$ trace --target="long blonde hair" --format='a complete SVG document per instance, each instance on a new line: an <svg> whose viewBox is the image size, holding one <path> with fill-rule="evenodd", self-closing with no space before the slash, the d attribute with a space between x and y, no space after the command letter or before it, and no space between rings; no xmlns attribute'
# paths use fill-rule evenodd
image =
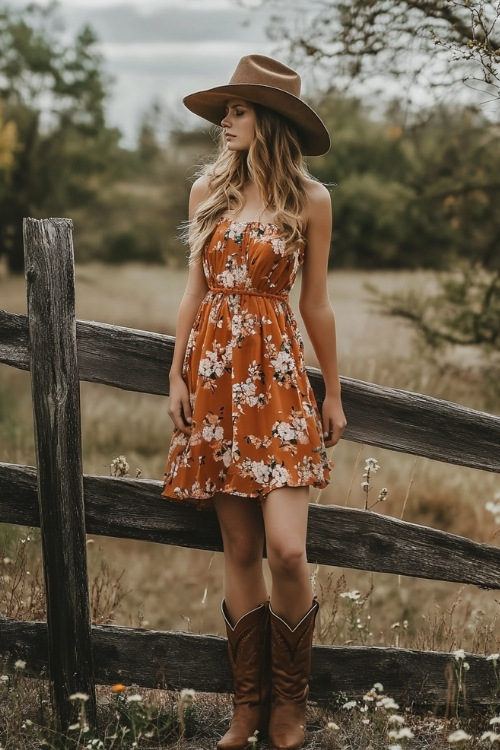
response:
<svg viewBox="0 0 500 750"><path fill-rule="evenodd" d="M256 185L266 207L273 211L273 221L280 228L287 247L287 252L293 252L304 244L304 215L307 203L306 185L310 176L306 168L301 150L300 141L292 123L270 109L254 104L255 118L255 136L248 151L229 151L222 133L220 138L219 154L214 162L204 167L200 174L208 176L209 197L197 206L193 219L187 225L184 235L190 246L189 265L199 260L219 220L229 211L237 214L244 204L243 189L246 182L251 179Z"/></svg>

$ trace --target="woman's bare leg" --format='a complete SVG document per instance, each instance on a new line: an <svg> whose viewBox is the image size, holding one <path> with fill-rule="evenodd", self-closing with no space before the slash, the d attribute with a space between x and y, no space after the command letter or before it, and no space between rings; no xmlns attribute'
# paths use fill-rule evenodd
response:
<svg viewBox="0 0 500 750"><path fill-rule="evenodd" d="M268 561L272 577L271 605L274 612L293 628L311 607L313 597L306 553L306 543L309 495L309 487L288 488L286 487L271 491L262 503Z"/></svg>
<svg viewBox="0 0 500 750"><path fill-rule="evenodd" d="M267 600L268 595L264 579L262 566L264 541L264 527L261 508L256 499L220 494L214 498L214 503L220 525L224 549L224 595L227 612L233 625L244 615Z"/></svg>

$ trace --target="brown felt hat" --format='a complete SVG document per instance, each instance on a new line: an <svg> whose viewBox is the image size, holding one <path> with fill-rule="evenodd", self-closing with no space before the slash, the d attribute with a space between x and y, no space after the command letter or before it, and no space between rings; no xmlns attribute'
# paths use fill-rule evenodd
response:
<svg viewBox="0 0 500 750"><path fill-rule="evenodd" d="M288 119L295 125L301 142L303 154L313 156L324 154L330 149L330 137L324 124L316 113L300 98L301 82L300 76L292 69L269 57L260 55L249 55L242 58L239 62L229 84L190 94L183 99L183 103L190 111L219 126L225 115L225 105L229 98L240 98L264 106L280 114Z"/></svg>

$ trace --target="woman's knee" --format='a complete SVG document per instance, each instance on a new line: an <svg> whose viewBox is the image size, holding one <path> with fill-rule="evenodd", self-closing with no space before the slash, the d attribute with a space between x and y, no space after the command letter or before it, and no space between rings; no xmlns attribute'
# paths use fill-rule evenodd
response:
<svg viewBox="0 0 500 750"><path fill-rule="evenodd" d="M303 567L307 567L307 559L305 545L301 541L285 541L281 540L273 545L268 543L267 552L269 565L272 575L283 576L295 576L302 571Z"/></svg>
<svg viewBox="0 0 500 750"><path fill-rule="evenodd" d="M259 536L249 535L242 533L234 533L229 532L224 535L224 554L227 560L234 566L241 568L249 568L262 562L263 554L263 539Z"/></svg>

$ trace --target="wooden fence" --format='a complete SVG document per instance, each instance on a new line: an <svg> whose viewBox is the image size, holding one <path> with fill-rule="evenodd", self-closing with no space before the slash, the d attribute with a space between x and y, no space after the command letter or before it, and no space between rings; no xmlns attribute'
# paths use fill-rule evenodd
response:
<svg viewBox="0 0 500 750"><path fill-rule="evenodd" d="M172 689L191 687L199 691L230 692L231 680L225 657L225 638L109 626L90 626L85 532L209 550L222 550L216 515L166 501L160 496L161 482L82 475L79 402L79 380L97 382L129 390L166 395L174 340L170 336L74 319L74 268L71 221L66 219L25 220L25 258L28 304L28 316L0 311L0 363L31 371L37 468L0 463L0 522L41 527L48 623L0 618L0 653L7 658L7 670L13 671L16 659L26 660L28 676L50 675L55 709L63 727L73 720L70 694L79 691L89 694L90 719L95 716L95 683L110 684L117 682ZM315 563L470 584L489 589L500 589L500 549L465 538L369 512L341 507L311 505L308 533L308 558ZM484 470L500 473L500 418L422 395L342 378L343 401L348 421L345 439ZM436 707L446 704L453 676L451 654L392 648L314 646L310 697L327 701L341 694L358 698L377 681L382 683L391 696L409 705ZM470 655L466 694L470 705L489 705L498 688L492 664L484 656ZM310 367L309 375L319 402L325 394L320 372Z"/></svg>

